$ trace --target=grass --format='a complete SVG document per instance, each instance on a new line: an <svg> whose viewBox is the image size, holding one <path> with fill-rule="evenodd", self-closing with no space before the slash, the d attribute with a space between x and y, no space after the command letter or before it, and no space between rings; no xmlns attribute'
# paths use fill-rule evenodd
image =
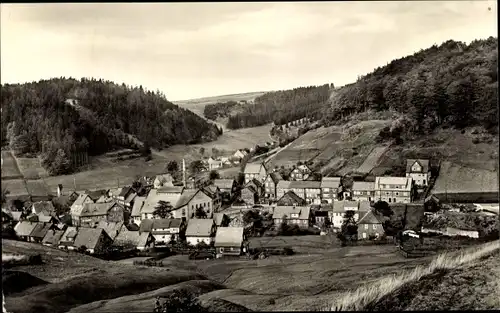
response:
<svg viewBox="0 0 500 313"><path fill-rule="evenodd" d="M430 275L440 270L450 270L471 262L488 255L500 249L499 240L463 251L457 255L456 253L444 253L435 258L428 266L418 266L412 270L395 275L385 277L372 284L367 285L346 293L338 298L331 307L331 310L348 310L359 311L364 310L367 306L380 300L385 296L390 294L406 284L417 281L426 275Z"/></svg>
<svg viewBox="0 0 500 313"><path fill-rule="evenodd" d="M25 179L37 179L45 177L48 177L49 175L46 170L45 170L41 164L40 159L36 157L34 158L18 157L17 160L19 167L20 170Z"/></svg>
<svg viewBox="0 0 500 313"><path fill-rule="evenodd" d="M18 178L22 178L23 176L18 167L14 157L10 151L1 151L1 155L3 162L1 171L1 175L2 179L10 178L13 179Z"/></svg>
<svg viewBox="0 0 500 313"><path fill-rule="evenodd" d="M25 182L21 179L11 180L6 180L2 179L2 188L4 188L9 191L9 193L6 197L13 197L21 195L27 195L28 193Z"/></svg>
<svg viewBox="0 0 500 313"><path fill-rule="evenodd" d="M362 173L370 173L371 170L377 165L380 158L385 152L388 148L388 146L385 146L381 147L377 147L373 148L373 149L365 160L362 164L357 170L357 172Z"/></svg>

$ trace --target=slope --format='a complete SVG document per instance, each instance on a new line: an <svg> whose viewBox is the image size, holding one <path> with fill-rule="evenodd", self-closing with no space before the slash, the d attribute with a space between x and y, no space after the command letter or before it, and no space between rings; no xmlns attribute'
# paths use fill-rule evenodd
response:
<svg viewBox="0 0 500 313"><path fill-rule="evenodd" d="M147 147L162 148L175 144L186 144L210 141L216 138L221 133L218 128L197 115L170 102L159 92L151 92L139 87L130 87L123 84L119 85L109 81L90 79L54 78L37 82L11 85L7 84L1 86L2 130L3 144L9 144L17 155L30 154L41 154L44 167L49 168L52 174L64 174L75 170L75 158L82 154L97 155L122 147L138 149L138 142L143 142Z"/></svg>

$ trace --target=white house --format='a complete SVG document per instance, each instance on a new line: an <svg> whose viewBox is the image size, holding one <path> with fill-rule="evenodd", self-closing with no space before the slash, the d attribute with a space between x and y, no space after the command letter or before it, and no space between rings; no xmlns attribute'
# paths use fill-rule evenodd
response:
<svg viewBox="0 0 500 313"><path fill-rule="evenodd" d="M245 182L245 184L255 178L261 182L263 182L267 176L267 170L264 164L260 163L247 163L244 170Z"/></svg>
<svg viewBox="0 0 500 313"><path fill-rule="evenodd" d="M412 198L412 192L413 182L412 177L376 177L375 184L375 196L376 200L384 201L390 203L410 203Z"/></svg>
<svg viewBox="0 0 500 313"><path fill-rule="evenodd" d="M214 241L216 232L216 227L215 223L213 219L189 219L185 235L187 243L195 246L201 242L205 242L207 245L211 245Z"/></svg>
<svg viewBox="0 0 500 313"><path fill-rule="evenodd" d="M141 222L140 228L140 232L147 232L151 233L155 240L155 244L166 244L173 240L178 240L179 236L183 223L181 218L175 218L173 219L148 219Z"/></svg>
<svg viewBox="0 0 500 313"><path fill-rule="evenodd" d="M408 159L406 169L406 177L411 177L413 180L415 185L422 187L427 187L429 183L431 177L431 173L429 165L429 160L421 159Z"/></svg>
<svg viewBox="0 0 500 313"><path fill-rule="evenodd" d="M72 205L70 209L70 213L72 218L72 221L74 226L78 226L79 220L84 208L85 204L90 203L94 203L94 202L90 197L90 196L85 193L81 193Z"/></svg>

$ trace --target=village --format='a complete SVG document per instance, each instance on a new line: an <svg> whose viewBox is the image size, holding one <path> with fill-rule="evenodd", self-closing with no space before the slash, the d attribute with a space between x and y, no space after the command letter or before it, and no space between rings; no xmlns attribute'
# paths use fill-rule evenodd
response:
<svg viewBox="0 0 500 313"><path fill-rule="evenodd" d="M249 243L249 236L301 235L324 235L342 232L347 221L357 226L356 234L350 234L355 241L372 242L388 240L383 226L384 218L376 208L383 202L394 210L403 208L405 214L415 214L422 218L436 213L442 202L453 202L453 193L431 194L430 187L438 179L431 173L440 173L440 167L433 169L429 159L407 159L405 177L380 176L373 181L356 181L349 177L323 177L301 162L291 168L268 168L265 162L245 162L252 151L239 149L231 158L211 158L203 160L201 172L211 171L208 179L187 178L186 167L182 162L182 182L177 181L171 173L163 173L153 177L142 177L131 185L108 190L78 191L59 185L55 195L38 196L21 199L10 199L11 205L2 207L2 221L4 228L12 225L14 238L47 246L105 257L111 253L134 257L134 251L146 255L152 249L168 248L173 251L189 251L192 258L252 257L255 250ZM494 196L484 198L484 193L467 202L477 203L475 211L482 211L486 214L498 214L498 204ZM423 233L434 232L451 236L479 237L478 232L450 227L433 230L422 227L416 231ZM234 179L221 179L216 171L229 162L242 163L243 171Z"/></svg>

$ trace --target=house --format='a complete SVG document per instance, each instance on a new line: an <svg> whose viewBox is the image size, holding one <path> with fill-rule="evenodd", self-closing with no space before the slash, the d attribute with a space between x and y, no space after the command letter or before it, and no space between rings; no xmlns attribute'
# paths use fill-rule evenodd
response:
<svg viewBox="0 0 500 313"><path fill-rule="evenodd" d="M221 168L223 165L223 161L219 159L216 159L212 157L210 157L207 161L209 171L210 170L215 170Z"/></svg>
<svg viewBox="0 0 500 313"><path fill-rule="evenodd" d="M73 246L77 249L84 249L91 254L104 254L108 248L110 248L113 242L113 241L102 228L90 228L82 227L78 229L78 231Z"/></svg>
<svg viewBox="0 0 500 313"><path fill-rule="evenodd" d="M29 236L29 241L37 243L41 243L43 239L47 233L52 227L53 230L53 225L49 223L38 222L33 229L33 230Z"/></svg>
<svg viewBox="0 0 500 313"><path fill-rule="evenodd" d="M358 222L358 239L362 239L379 238L384 234L384 230L382 226L382 221L378 217L378 216L374 214L372 210L370 210L361 217Z"/></svg>
<svg viewBox="0 0 500 313"><path fill-rule="evenodd" d="M18 222L25 218L25 212L21 211L11 211L10 213L12 217L13 222Z"/></svg>
<svg viewBox="0 0 500 313"><path fill-rule="evenodd" d="M92 227L96 226L99 222L103 221L112 222L127 222L128 220L124 207L119 205L115 202L110 202L108 203L89 203L85 204L84 208L81 214L80 213L80 218L75 226L81 226Z"/></svg>
<svg viewBox="0 0 500 313"><path fill-rule="evenodd" d="M99 228L103 229L109 237L110 237L113 241L123 228L126 228L123 223L124 222L116 222L100 221L96 227Z"/></svg>
<svg viewBox="0 0 500 313"><path fill-rule="evenodd" d="M67 195L60 195L51 199L52 202L55 207L58 207L64 209L69 209L79 196L76 192L72 192L71 194Z"/></svg>
<svg viewBox="0 0 500 313"><path fill-rule="evenodd" d="M104 195L108 195L108 191L103 189L99 189L101 190L97 190L89 191L91 190L86 190L85 193L86 194L91 198L93 202L96 202L100 197Z"/></svg>
<svg viewBox="0 0 500 313"><path fill-rule="evenodd" d="M290 179L295 181L306 180L308 179L312 172L308 165L302 164L293 169L290 174Z"/></svg>
<svg viewBox="0 0 500 313"><path fill-rule="evenodd" d="M131 217L132 221L137 225L140 226L141 222L141 211L145 201L146 197L136 197L132 208Z"/></svg>
<svg viewBox="0 0 500 313"><path fill-rule="evenodd" d="M42 241L42 244L46 246L57 246L59 242L65 231L63 230L57 230L53 229L48 231Z"/></svg>
<svg viewBox="0 0 500 313"><path fill-rule="evenodd" d="M254 178L255 179L252 179L245 184L245 186L252 187L256 194L259 198L263 195L264 191L264 186L262 182Z"/></svg>
<svg viewBox="0 0 500 313"><path fill-rule="evenodd" d="M321 189L321 198L322 202L328 203L332 203L334 201L338 200L338 196L341 191L341 177L323 177L321 181L320 187Z"/></svg>
<svg viewBox="0 0 500 313"><path fill-rule="evenodd" d="M81 193L77 198L72 205L70 209L72 220L73 225L78 225L81 213L82 213L85 204L90 203L94 203L94 202L87 193Z"/></svg>
<svg viewBox="0 0 500 313"><path fill-rule="evenodd" d="M277 189L276 194L277 199L279 199L284 196L283 195L289 191L291 191L290 186L291 182L290 181L282 180L278 182L276 189Z"/></svg>
<svg viewBox="0 0 500 313"><path fill-rule="evenodd" d="M351 199L355 201L374 201L375 199L375 184L374 182L370 182L354 181L352 187L352 194Z"/></svg>
<svg viewBox="0 0 500 313"><path fill-rule="evenodd" d="M68 227L61 237L58 244L58 248L63 249L75 250L74 242L78 233L78 229L79 228L71 226L73 227Z"/></svg>
<svg viewBox="0 0 500 313"><path fill-rule="evenodd" d="M293 191L288 191L277 201L277 205L280 206L304 206L307 204L305 199L304 199L299 196Z"/></svg>
<svg viewBox="0 0 500 313"><path fill-rule="evenodd" d="M164 244L168 243L173 240L178 242L179 236L184 227L184 222L179 218L175 218L173 219L151 219L143 220L140 226L140 233L146 232L151 233L155 240L155 244Z"/></svg>
<svg viewBox="0 0 500 313"><path fill-rule="evenodd" d="M123 250L132 249L136 249L142 251L148 248L154 247L155 243L155 239L153 235L149 232L131 231L124 227L123 227L120 232L116 237L113 242L113 246L122 248Z"/></svg>
<svg viewBox="0 0 500 313"><path fill-rule="evenodd" d="M361 211L360 208L361 207L360 202L354 201L342 200L344 201L334 201L332 206L329 210L329 218L332 224L332 227L336 228L340 228L343 222L346 211L353 211L355 212L353 217L355 221L359 220L360 215L365 213L369 208L366 207L366 203L370 203L365 201L362 207L364 211Z"/></svg>
<svg viewBox="0 0 500 313"><path fill-rule="evenodd" d="M173 183L174 180L171 174L167 173L163 174L157 175L153 181L153 188L157 189L163 187L172 187L174 186Z"/></svg>
<svg viewBox="0 0 500 313"><path fill-rule="evenodd" d="M206 193L202 190L198 189L190 190L185 190L178 201L174 207L176 211L173 211L173 218L183 217L188 219L198 217L198 212L203 211L206 218L212 218L214 211L214 202L212 198Z"/></svg>
<svg viewBox="0 0 500 313"><path fill-rule="evenodd" d="M246 252L248 247L244 247L244 241L246 240L243 227L224 227L222 228L218 228L216 233L215 240L216 257L219 258L225 256L241 256L242 252Z"/></svg>
<svg viewBox="0 0 500 313"><path fill-rule="evenodd" d="M205 244L210 245L214 242L214 238L216 230L216 226L213 219L190 219L188 223L185 235L187 243L194 246L201 242L205 242Z"/></svg>
<svg viewBox="0 0 500 313"><path fill-rule="evenodd" d="M152 219L156 217L153 214L159 202L162 201L169 203L173 206L175 206L179 200L184 189L184 187L164 187L157 189L152 189L147 196L142 207L141 212L141 220L148 219Z"/></svg>
<svg viewBox="0 0 500 313"><path fill-rule="evenodd" d="M233 193L237 184L235 180L233 179L217 179L213 180L213 185L217 187L220 191L222 193L226 193L230 195L228 196L232 196Z"/></svg>
<svg viewBox="0 0 500 313"><path fill-rule="evenodd" d="M253 205L258 202L258 194L256 190L255 190L253 186L246 186L241 190L240 195L240 200L247 205Z"/></svg>
<svg viewBox="0 0 500 313"><path fill-rule="evenodd" d="M228 227L230 220L229 216L223 213L214 213L213 219L217 227Z"/></svg>
<svg viewBox="0 0 500 313"><path fill-rule="evenodd" d="M38 224L38 222L22 221L20 221L15 225L14 230L18 238L25 241L31 241L30 235Z"/></svg>
<svg viewBox="0 0 500 313"><path fill-rule="evenodd" d="M31 213L34 214L38 215L42 214L47 215L51 215L55 213L55 208L52 202L50 201L40 201L32 204Z"/></svg>
<svg viewBox="0 0 500 313"><path fill-rule="evenodd" d="M210 185L203 187L202 191L208 195L213 201L214 211L216 211L221 207L222 203L222 198L221 193L219 187L218 187L214 185Z"/></svg>
<svg viewBox="0 0 500 313"><path fill-rule="evenodd" d="M247 183L254 178L260 181L264 181L267 175L267 170L264 164L262 163L247 163L243 172L245 177L245 184Z"/></svg>
<svg viewBox="0 0 500 313"><path fill-rule="evenodd" d="M273 172L268 175L264 181L264 188L265 186L264 196L267 198L276 199L277 197L277 186L279 182L283 179L281 175L277 172Z"/></svg>
<svg viewBox="0 0 500 313"><path fill-rule="evenodd" d="M427 187L429 183L431 177L431 173L429 164L429 160L425 159L408 159L406 167L406 177L411 177L415 185L421 187Z"/></svg>
<svg viewBox="0 0 500 313"><path fill-rule="evenodd" d="M290 225L292 224L297 225L302 228L307 228L310 226L311 218L310 206L275 206L274 210L272 218L273 218L275 225L279 225L285 221Z"/></svg>
<svg viewBox="0 0 500 313"><path fill-rule="evenodd" d="M407 203L411 202L413 193L413 181L411 177L376 177L375 184L376 200L381 200L390 203Z"/></svg>
<svg viewBox="0 0 500 313"><path fill-rule="evenodd" d="M294 191L297 195L305 199L308 204L321 204L321 181L291 181L289 186L290 190Z"/></svg>
<svg viewBox="0 0 500 313"><path fill-rule="evenodd" d="M314 212L314 216L315 222L316 225L323 226L329 224L329 216L328 211L320 210Z"/></svg>
<svg viewBox="0 0 500 313"><path fill-rule="evenodd" d="M131 205L134 199L137 195L136 190L133 188L129 186L125 187L123 187L116 190L110 190L109 195L112 199L116 201L117 203L127 207L131 207Z"/></svg>
<svg viewBox="0 0 500 313"><path fill-rule="evenodd" d="M248 155L248 152L244 150L240 149L238 150L233 154L233 158L238 160L240 161Z"/></svg>

